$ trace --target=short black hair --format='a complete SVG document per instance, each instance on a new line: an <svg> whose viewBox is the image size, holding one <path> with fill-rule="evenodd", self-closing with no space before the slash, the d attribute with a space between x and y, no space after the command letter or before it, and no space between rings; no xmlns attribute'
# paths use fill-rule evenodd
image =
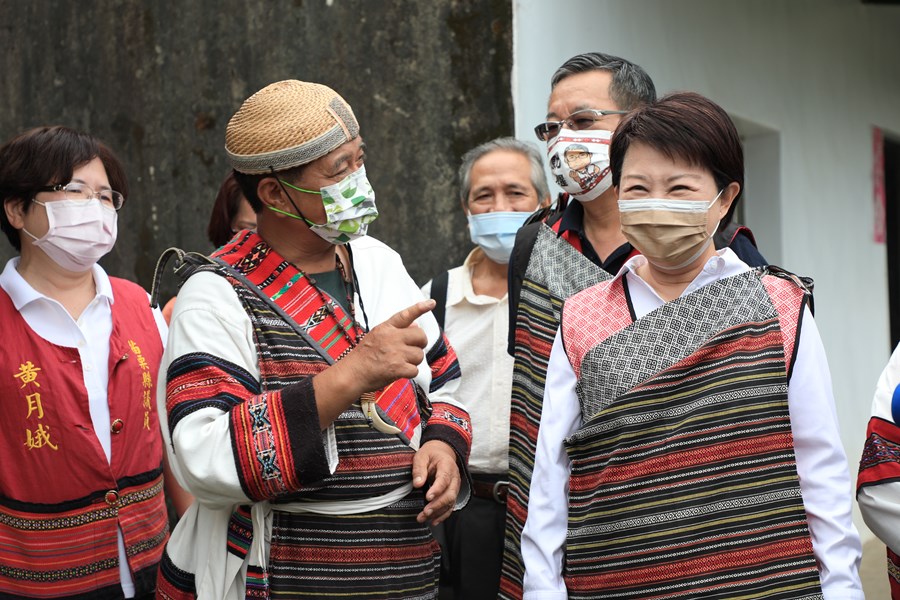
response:
<svg viewBox="0 0 900 600"><path fill-rule="evenodd" d="M643 68L636 64L619 57L598 52L591 52L577 55L569 59L555 71L551 80L551 88L555 87L562 80L572 75L598 70L612 72L612 81L610 85L610 97L621 110L631 110L641 105L651 103L656 100L656 91L653 81Z"/></svg>
<svg viewBox="0 0 900 600"><path fill-rule="evenodd" d="M42 187L69 183L75 169L98 157L103 164L112 189L120 192L127 200L128 186L123 164L108 147L92 135L62 126L45 126L29 129L15 136L0 147L0 200L4 205L9 202L20 204L25 212L31 210L31 200ZM7 219L5 211L0 211L0 227L16 250L21 251L20 233Z"/></svg>

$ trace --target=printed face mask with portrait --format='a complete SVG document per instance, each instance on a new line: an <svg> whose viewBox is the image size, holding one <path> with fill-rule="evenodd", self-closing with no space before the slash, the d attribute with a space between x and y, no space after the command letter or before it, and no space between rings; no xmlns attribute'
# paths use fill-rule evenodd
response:
<svg viewBox="0 0 900 600"><path fill-rule="evenodd" d="M318 191L306 190L282 180L278 180L293 189L307 193L321 195L326 215L326 222L322 224L313 223L301 216L295 215L270 207L273 211L304 220L313 232L332 244L341 245L366 235L368 224L375 220L378 215L374 193L363 166L337 183L322 188Z"/></svg>
<svg viewBox="0 0 900 600"><path fill-rule="evenodd" d="M610 171L609 148L612 132L605 130L584 130L578 131L562 128L557 136L548 141L548 153L549 163L557 184L565 191L581 202L588 202L596 199L611 187L612 176Z"/></svg>
<svg viewBox="0 0 900 600"><path fill-rule="evenodd" d="M23 228L23 232L34 239L33 245L38 247L62 268L75 272L83 272L91 269L96 262L110 251L116 242L117 232L117 212L112 208L103 205L99 199L94 198L85 201L77 200L59 200L48 202L32 201L45 208L49 227L47 233L39 239Z"/></svg>

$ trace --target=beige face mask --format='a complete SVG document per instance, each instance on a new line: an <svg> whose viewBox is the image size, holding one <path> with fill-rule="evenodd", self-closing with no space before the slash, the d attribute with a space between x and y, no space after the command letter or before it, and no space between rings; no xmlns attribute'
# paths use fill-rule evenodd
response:
<svg viewBox="0 0 900 600"><path fill-rule="evenodd" d="M662 270L679 270L689 265L699 258L712 242L714 233L708 233L709 211L721 195L722 191L709 203L693 200L653 199L618 200L622 233L626 239L645 256L650 263Z"/></svg>

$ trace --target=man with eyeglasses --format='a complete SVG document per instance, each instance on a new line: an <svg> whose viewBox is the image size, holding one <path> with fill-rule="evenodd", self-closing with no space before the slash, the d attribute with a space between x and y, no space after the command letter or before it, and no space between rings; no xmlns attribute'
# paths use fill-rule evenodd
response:
<svg viewBox="0 0 900 600"><path fill-rule="evenodd" d="M656 101L655 87L649 75L639 66L619 57L600 53L583 53L568 60L553 74L546 121L534 127L538 139L546 143L548 159L555 181L563 190L552 210L537 214L518 234L509 264L509 329L508 352L515 357L510 419L509 484L505 548L501 584L501 598L521 598L524 569L520 547L521 534L527 515L535 452L540 423L547 364L554 336L559 326L561 305L569 296L615 275L636 251L621 233L616 193L612 187L608 149L614 131L623 115L639 106ZM715 240L718 248L729 244L739 257L753 267L765 263L744 227L729 225L728 238ZM719 227L728 225L735 210L733 206Z"/></svg>
<svg viewBox="0 0 900 600"><path fill-rule="evenodd" d="M612 133L624 113L656 99L654 83L642 68L619 57L589 52L569 59L553 74L546 121L534 128L538 138L546 143L548 159L557 184L564 190L553 209L519 230L509 264L509 352L514 356L514 365L510 420L509 479L506 532L500 596L509 599L521 599L524 569L520 548L521 533L527 516L529 494L542 406L547 363L554 335L558 329L562 302L574 293L611 277L634 252L619 229L618 209L609 171L608 149ZM575 152L585 158L573 167L568 163L567 154ZM594 171L594 177L578 180L578 169Z"/></svg>

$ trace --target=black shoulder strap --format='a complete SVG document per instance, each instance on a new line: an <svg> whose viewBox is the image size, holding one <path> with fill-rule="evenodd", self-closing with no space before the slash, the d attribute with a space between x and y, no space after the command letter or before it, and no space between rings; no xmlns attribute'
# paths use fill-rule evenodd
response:
<svg viewBox="0 0 900 600"><path fill-rule="evenodd" d="M243 287L252 292L270 309L280 317L313 349L330 365L335 361L321 346L286 313L241 273L220 259L207 256L199 253L187 252L175 247L165 250L157 261L151 293L151 307L155 309L158 305L159 286L166 265L172 256L176 257L174 268L174 272L178 280L178 290L192 274L202 271L214 271L221 275L226 275L235 279L241 283Z"/></svg>
<svg viewBox="0 0 900 600"><path fill-rule="evenodd" d="M155 267L150 296L150 306L154 309L158 307L158 298L160 290L160 284L167 264L171 257L175 257L174 273L177 279L177 286L179 290L188 277L199 270L215 270L217 266L214 260L202 254L194 252L186 252L178 248L170 247L161 254Z"/></svg>
<svg viewBox="0 0 900 600"><path fill-rule="evenodd" d="M797 275L780 267L773 265L767 265L754 269L764 275L770 275L791 281L805 293L807 306L808 306L812 315L815 316L814 297L813 293L814 289L814 280L810 277Z"/></svg>
<svg viewBox="0 0 900 600"><path fill-rule="evenodd" d="M334 363L334 360L322 346L318 343L291 317L288 314L241 273L217 257L210 260L215 262L224 273L240 282L244 287L255 294L265 305L282 319L286 323L306 342L308 346L316 351L329 365Z"/></svg>
<svg viewBox="0 0 900 600"><path fill-rule="evenodd" d="M437 322L442 331L444 327L449 277L449 271L445 271L433 279L430 291L431 298L435 300L437 306L431 311Z"/></svg>

